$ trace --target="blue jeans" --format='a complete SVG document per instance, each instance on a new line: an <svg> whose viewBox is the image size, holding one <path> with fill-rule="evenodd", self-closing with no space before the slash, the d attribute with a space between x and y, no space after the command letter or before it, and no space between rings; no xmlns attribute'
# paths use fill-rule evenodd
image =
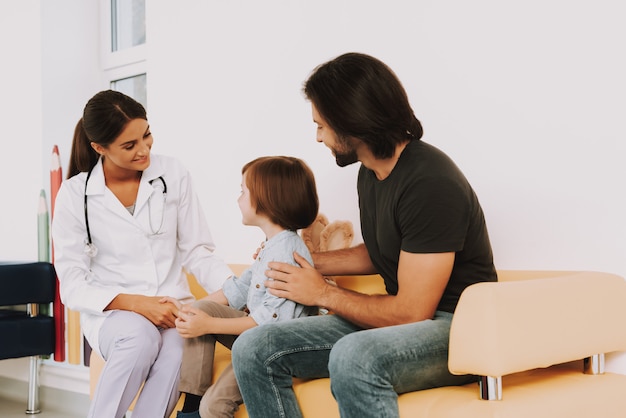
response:
<svg viewBox="0 0 626 418"><path fill-rule="evenodd" d="M378 418L399 417L397 400L398 394L429 388L462 384L475 380L474 376L454 376L449 373L447 365L449 333L452 314L438 311L434 319L411 324L364 330L336 315L327 315L303 318L255 327L241 334L232 347L233 367L250 418L296 418L302 416L292 388L292 376L303 378L331 377L331 392L338 403L341 417L373 417Z"/></svg>

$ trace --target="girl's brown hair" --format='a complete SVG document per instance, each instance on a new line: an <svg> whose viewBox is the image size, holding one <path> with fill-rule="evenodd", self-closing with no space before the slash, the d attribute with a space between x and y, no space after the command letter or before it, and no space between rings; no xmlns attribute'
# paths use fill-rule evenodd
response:
<svg viewBox="0 0 626 418"><path fill-rule="evenodd" d="M255 208L257 214L265 215L274 223L286 229L294 231L307 227L312 224L318 214L319 203L314 176L310 168L301 159L285 156L270 156L258 158L246 164L242 169L242 174L246 174L246 186L249 190L251 203Z"/></svg>

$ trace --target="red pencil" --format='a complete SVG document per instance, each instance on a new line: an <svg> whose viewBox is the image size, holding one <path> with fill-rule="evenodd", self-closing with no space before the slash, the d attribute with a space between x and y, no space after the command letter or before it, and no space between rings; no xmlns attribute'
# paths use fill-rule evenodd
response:
<svg viewBox="0 0 626 418"><path fill-rule="evenodd" d="M58 362L65 362L65 323L64 306L61 301L59 291L59 283L57 277L55 299L53 305L54 318L56 331L55 345L54 360ZM56 197L62 182L62 172L58 146L54 145L52 153L50 172L50 184L51 192L50 205L51 209L50 213L53 220ZM51 262L54 263L54 247L52 247L51 256Z"/></svg>

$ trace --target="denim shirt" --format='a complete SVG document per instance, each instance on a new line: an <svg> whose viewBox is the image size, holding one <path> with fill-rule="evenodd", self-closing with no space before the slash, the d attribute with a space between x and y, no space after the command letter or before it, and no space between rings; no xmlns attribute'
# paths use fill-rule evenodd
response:
<svg viewBox="0 0 626 418"><path fill-rule="evenodd" d="M313 265L312 257L304 242L296 232L287 230L279 233L264 243L254 263L238 277L234 276L226 281L223 286L223 292L231 307L242 311L246 306L251 316L258 325L296 318L303 316L314 315L318 313L317 307L310 307L296 303L290 300L271 295L264 285L264 281L268 280L264 272L268 270L268 263L273 261L286 263L291 265L298 266L293 257L294 250Z"/></svg>

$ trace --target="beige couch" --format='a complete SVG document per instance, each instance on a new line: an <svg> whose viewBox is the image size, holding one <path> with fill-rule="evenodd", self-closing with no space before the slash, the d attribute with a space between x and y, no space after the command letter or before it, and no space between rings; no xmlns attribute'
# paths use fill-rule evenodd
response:
<svg viewBox="0 0 626 418"><path fill-rule="evenodd" d="M402 394L398 399L401 416L405 418L486 417L614 418L626 416L626 375L603 373L604 353L626 350L626 283L621 277L605 273L589 272L525 271L499 271L499 283L480 283L465 290L459 303L451 328L449 366L453 374L477 374L477 383ZM294 388L305 418L339 418L337 406L331 394L329 379L302 380L294 379ZM350 276L337 278L339 285L368 293L384 292L381 277L375 276ZM230 352L220 346L216 355L214 375L218 375L230 360ZM92 390L102 365L102 360L93 354L91 361ZM192 288L198 297L203 293L192 279ZM244 406L237 413L236 418L248 417ZM233 270L238 273L247 266L233 265Z"/></svg>

